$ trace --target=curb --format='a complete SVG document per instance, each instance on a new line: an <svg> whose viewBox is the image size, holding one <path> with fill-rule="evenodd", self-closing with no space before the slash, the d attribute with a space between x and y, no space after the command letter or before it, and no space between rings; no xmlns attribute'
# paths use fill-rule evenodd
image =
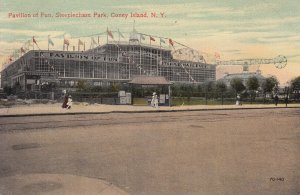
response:
<svg viewBox="0 0 300 195"><path fill-rule="evenodd" d="M119 111L99 112L79 112L59 113L42 113L22 114L16 114L0 115L0 118L11 117L18 117L37 116L47 116L66 115L75 115L94 114L110 114L119 113L123 114L130 113L153 113L160 112L158 113L173 112L180 112L199 111L212 111L231 110L246 110L265 109L287 109L292 108L292 109L296 108L300 108L299 106L293 106L291 107L256 107L250 108L252 107L244 108L210 108L196 109L192 109L172 110L151 110L131 111Z"/></svg>

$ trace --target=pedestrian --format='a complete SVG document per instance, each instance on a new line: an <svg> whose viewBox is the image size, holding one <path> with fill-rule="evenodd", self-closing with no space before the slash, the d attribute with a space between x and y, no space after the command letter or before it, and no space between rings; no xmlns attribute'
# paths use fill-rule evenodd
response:
<svg viewBox="0 0 300 195"><path fill-rule="evenodd" d="M288 96L286 96L284 100L284 101L286 105L287 108L288 102Z"/></svg>
<svg viewBox="0 0 300 195"><path fill-rule="evenodd" d="M240 105L240 96L241 95L237 94L236 103L236 105Z"/></svg>
<svg viewBox="0 0 300 195"><path fill-rule="evenodd" d="M62 108L67 108L68 99L68 95L66 94L65 93L64 100L62 106Z"/></svg>
<svg viewBox="0 0 300 195"><path fill-rule="evenodd" d="M72 105L72 99L70 94L68 97L67 105L67 109L71 109Z"/></svg>
<svg viewBox="0 0 300 195"><path fill-rule="evenodd" d="M154 91L152 97L151 102L151 106L154 107L155 105L155 97L156 93Z"/></svg>
<svg viewBox="0 0 300 195"><path fill-rule="evenodd" d="M275 106L277 106L279 99L277 93L274 98L275 104Z"/></svg>
<svg viewBox="0 0 300 195"><path fill-rule="evenodd" d="M158 99L157 94L155 94L154 99L154 107L157 108L158 108Z"/></svg>

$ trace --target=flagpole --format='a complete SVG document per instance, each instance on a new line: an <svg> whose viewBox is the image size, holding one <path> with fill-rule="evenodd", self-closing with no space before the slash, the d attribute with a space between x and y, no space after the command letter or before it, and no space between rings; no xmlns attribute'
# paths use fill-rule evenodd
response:
<svg viewBox="0 0 300 195"><path fill-rule="evenodd" d="M140 35L140 39L139 42L141 46L141 33Z"/></svg>
<svg viewBox="0 0 300 195"><path fill-rule="evenodd" d="M106 31L107 37L107 45L108 43L108 26L107 29L107 33Z"/></svg>
<svg viewBox="0 0 300 195"><path fill-rule="evenodd" d="M48 34L48 52L49 50L49 40L50 36Z"/></svg>

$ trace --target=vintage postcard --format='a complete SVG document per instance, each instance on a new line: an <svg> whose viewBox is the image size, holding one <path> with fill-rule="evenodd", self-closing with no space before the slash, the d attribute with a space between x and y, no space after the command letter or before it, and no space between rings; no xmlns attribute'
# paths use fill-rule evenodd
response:
<svg viewBox="0 0 300 195"><path fill-rule="evenodd" d="M122 1L88 0L43 1L39 0L0 0L0 195L17 194L133 194L141 195L230 194L300 194L300 35L300 7L297 0L257 0L250 1L158 0L148 1L126 0Z"/></svg>

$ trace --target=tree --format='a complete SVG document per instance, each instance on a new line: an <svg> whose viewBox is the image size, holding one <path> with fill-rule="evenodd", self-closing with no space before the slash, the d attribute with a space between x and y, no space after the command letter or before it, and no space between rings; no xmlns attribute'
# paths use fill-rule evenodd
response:
<svg viewBox="0 0 300 195"><path fill-rule="evenodd" d="M276 77L272 76L267 78L266 78L262 85L263 93L264 91L264 95L265 97L267 93L271 93L275 88L276 85L277 87L279 83Z"/></svg>
<svg viewBox="0 0 300 195"><path fill-rule="evenodd" d="M246 87L247 85L248 90L253 91L257 90L259 86L259 83L257 77L254 76L249 78L248 79L246 83Z"/></svg>
<svg viewBox="0 0 300 195"><path fill-rule="evenodd" d="M252 100L255 99L255 90L256 92L259 87L259 83L257 77L254 76L249 78L248 79L246 83L247 88L250 92L251 104L252 102Z"/></svg>
<svg viewBox="0 0 300 195"><path fill-rule="evenodd" d="M208 81L203 84L203 88L205 92L205 94L206 100L214 97L215 96L216 82L214 81Z"/></svg>
<svg viewBox="0 0 300 195"><path fill-rule="evenodd" d="M120 88L120 85L117 83L113 83L111 86L111 91L114 92L118 92Z"/></svg>
<svg viewBox="0 0 300 195"><path fill-rule="evenodd" d="M230 86L235 90L236 94L240 93L241 92L246 89L245 88L245 87L241 78L233 78L230 82Z"/></svg>
<svg viewBox="0 0 300 195"><path fill-rule="evenodd" d="M226 92L227 88L226 84L222 81L218 81L216 84L216 88L217 92L221 92L222 93Z"/></svg>
<svg viewBox="0 0 300 195"><path fill-rule="evenodd" d="M76 87L78 91L85 91L89 88L86 82L87 81L81 80L79 80Z"/></svg>
<svg viewBox="0 0 300 195"><path fill-rule="evenodd" d="M300 94L299 96L300 92L300 76L297 77L291 81L291 85L290 87L292 92L296 94L295 95L297 94L297 99L300 99Z"/></svg>
<svg viewBox="0 0 300 195"><path fill-rule="evenodd" d="M221 93L222 106L223 104L223 93L226 92L227 88L226 84L222 81L218 81L216 84L216 91L219 93Z"/></svg>

